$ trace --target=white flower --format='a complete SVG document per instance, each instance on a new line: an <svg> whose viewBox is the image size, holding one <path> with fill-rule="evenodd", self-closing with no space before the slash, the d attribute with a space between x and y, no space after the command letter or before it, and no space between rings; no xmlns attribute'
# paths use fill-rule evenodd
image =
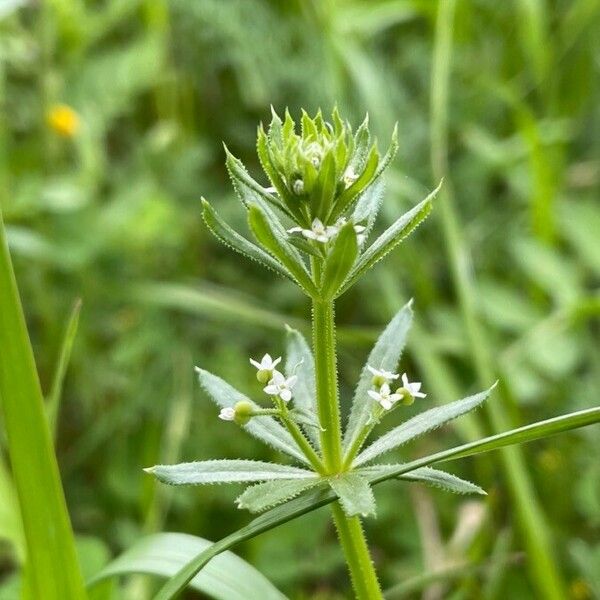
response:
<svg viewBox="0 0 600 600"><path fill-rule="evenodd" d="M221 419L225 421L234 421L235 415L235 409L231 407L222 408L218 416Z"/></svg>
<svg viewBox="0 0 600 600"><path fill-rule="evenodd" d="M295 227L288 230L288 233L300 232L305 238L314 240L322 243L326 243L338 232L333 233L329 230L332 228L326 228L323 224L320 219L317 218L312 221L311 229L304 229L300 227Z"/></svg>
<svg viewBox="0 0 600 600"><path fill-rule="evenodd" d="M327 229L330 237L333 237L338 234L340 229L347 223L347 218L341 217L333 226L329 226ZM360 246L365 239L366 236L362 234L365 231L366 227L359 225L355 225L354 230L357 235L357 242Z"/></svg>
<svg viewBox="0 0 600 600"><path fill-rule="evenodd" d="M274 371L272 378L264 389L264 392L272 396L278 396L286 403L292 399L292 390L297 381L297 376L293 375L286 379L284 375L278 371Z"/></svg>
<svg viewBox="0 0 600 600"><path fill-rule="evenodd" d="M387 383L384 383L380 388L379 392L373 390L369 390L368 393L370 397L380 403L383 408L387 410L391 409L394 404L402 398L402 395L397 393L391 393L391 389Z"/></svg>
<svg viewBox="0 0 600 600"><path fill-rule="evenodd" d="M270 371L274 370L277 365L281 362L281 356L274 360L273 361L271 357L268 353L263 356L260 362L254 360L250 357L249 361L256 369Z"/></svg>
<svg viewBox="0 0 600 600"><path fill-rule="evenodd" d="M410 383L405 372L402 377L403 388L413 397L425 398L427 395L419 391L421 388L421 382L416 382Z"/></svg>
<svg viewBox="0 0 600 600"><path fill-rule="evenodd" d="M399 375L392 372L381 369L376 369L367 364L367 368L373 375L373 383L376 385L383 385L383 383L388 383L396 379L398 379Z"/></svg>

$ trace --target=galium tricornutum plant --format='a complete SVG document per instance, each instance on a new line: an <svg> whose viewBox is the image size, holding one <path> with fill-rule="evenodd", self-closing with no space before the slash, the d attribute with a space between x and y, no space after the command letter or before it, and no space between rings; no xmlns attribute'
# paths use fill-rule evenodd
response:
<svg viewBox="0 0 600 600"><path fill-rule="evenodd" d="M302 113L300 132L288 112L283 121L274 113L268 132L258 129L257 152L269 183L265 186L251 178L241 162L227 151L227 167L236 192L248 214L249 226L256 243L230 228L204 199L203 214L207 226L224 244L294 282L312 301L312 351L301 333L289 327L286 360L266 354L259 360L249 359L259 384L254 401L212 373L197 367L200 384L220 409L219 418L241 428L291 458L297 465L245 460L214 460L148 468L161 481L176 485L190 485L241 482L252 483L237 499L238 508L261 512L311 490L331 488L339 500L333 503L333 515L357 598L381 598L378 580L371 560L360 519L375 514L376 503L370 483L402 470L402 465L375 462L378 458L411 440L479 406L491 390L419 414L370 442L370 433L392 412L427 397L406 372L401 375L398 366L412 318L411 302L397 313L376 343L359 378L349 417L343 428L337 383L334 301L407 236L428 215L435 192L397 220L373 242L368 241L383 198L383 173L397 150L396 131L383 158L371 140L367 118L355 133L334 109L331 124L325 121L320 112L313 118ZM458 493L485 493L478 486L434 468L422 467L398 474L399 479L424 482Z"/></svg>

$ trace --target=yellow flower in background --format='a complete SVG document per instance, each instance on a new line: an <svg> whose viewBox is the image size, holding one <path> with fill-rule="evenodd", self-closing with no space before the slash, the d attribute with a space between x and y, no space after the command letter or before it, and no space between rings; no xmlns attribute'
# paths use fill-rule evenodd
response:
<svg viewBox="0 0 600 600"><path fill-rule="evenodd" d="M70 106L63 104L58 104L51 107L47 114L47 124L54 132L61 136L70 138L76 135L80 126L80 119L78 114Z"/></svg>

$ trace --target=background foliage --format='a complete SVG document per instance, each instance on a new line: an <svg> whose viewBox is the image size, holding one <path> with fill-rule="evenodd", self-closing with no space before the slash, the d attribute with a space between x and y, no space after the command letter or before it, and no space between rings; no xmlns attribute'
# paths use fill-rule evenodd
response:
<svg viewBox="0 0 600 600"><path fill-rule="evenodd" d="M282 351L285 322L303 329L309 317L305 300L289 285L219 246L200 221L200 195L206 196L232 224L245 227L224 168L222 141L258 175L254 145L257 122L270 119L270 107L329 111L335 102L357 124L367 110L384 147L394 122L399 122L400 152L389 177L381 227L426 195L443 171L455 202L464 269L476 278L474 317L482 323L496 370L509 384L507 409L514 425L594 405L600 388L598 331L600 262L600 89L599 0L458 0L452 22L452 49L438 59L450 61L448 100L440 90L449 125L447 151L436 143L440 117L432 71L438 2L423 0L277 2L264 0L108 0L101 2L54 0L33 4L7 0L0 4L0 198L45 394L49 393L71 307L78 296L83 302L78 332L62 396L57 427L58 456L70 511L89 574L144 533L179 530L216 540L248 520L248 515L231 509L231 488L168 490L141 472L142 465L222 456L268 458L268 452L217 418L193 379L195 363L252 391L253 374L246 357ZM463 598L532 597L525 556L497 456L467 460L453 471L484 486L491 495L482 503L395 483L381 486L379 517L368 524L384 586L405 582L390 597ZM425 403L454 400L477 389L465 313L460 308L439 209L426 225L339 303L341 392L347 400L376 333L407 298L415 297L417 321L404 365L430 394ZM570 595L578 600L600 596L600 439L593 428L524 449ZM246 543L239 552L292 597L346 598L344 567L326 511L320 511ZM12 598L22 545L5 456L0 465L0 597ZM397 452L406 459L473 435L473 427L488 428L481 417ZM76 111L74 130L60 132L47 118L62 103ZM125 582L119 597L145 598L150 582L135 578ZM442 568L442 579L420 576Z"/></svg>

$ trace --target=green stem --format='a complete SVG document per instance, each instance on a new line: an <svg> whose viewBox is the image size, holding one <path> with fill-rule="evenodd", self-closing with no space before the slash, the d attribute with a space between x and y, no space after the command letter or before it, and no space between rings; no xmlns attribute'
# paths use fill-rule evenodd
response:
<svg viewBox="0 0 600 600"><path fill-rule="evenodd" d="M375 600L383 598L375 570L369 552L361 522L358 517L347 517L338 502L333 502L332 510L339 539L343 549L357 600Z"/></svg>
<svg viewBox="0 0 600 600"><path fill-rule="evenodd" d="M313 300L313 346L315 365L317 408L320 422L324 428L320 436L324 465L327 473L339 473L342 468L342 446L341 425L338 396L334 310L334 302ZM347 517L336 501L333 505L333 517L357 599L362 600L375 600L383 598L359 517ZM315 281L319 281L320 267L317 261L313 261L313 275Z"/></svg>
<svg viewBox="0 0 600 600"><path fill-rule="evenodd" d="M334 314L333 301L321 302L314 300L313 305L313 345L315 364L317 406L320 423L324 429L320 434L324 463L329 473L338 473L341 466L341 430L338 397Z"/></svg>
<svg viewBox="0 0 600 600"><path fill-rule="evenodd" d="M282 415L281 420L315 470L320 474L325 474L325 469L321 460L297 424L286 416Z"/></svg>

